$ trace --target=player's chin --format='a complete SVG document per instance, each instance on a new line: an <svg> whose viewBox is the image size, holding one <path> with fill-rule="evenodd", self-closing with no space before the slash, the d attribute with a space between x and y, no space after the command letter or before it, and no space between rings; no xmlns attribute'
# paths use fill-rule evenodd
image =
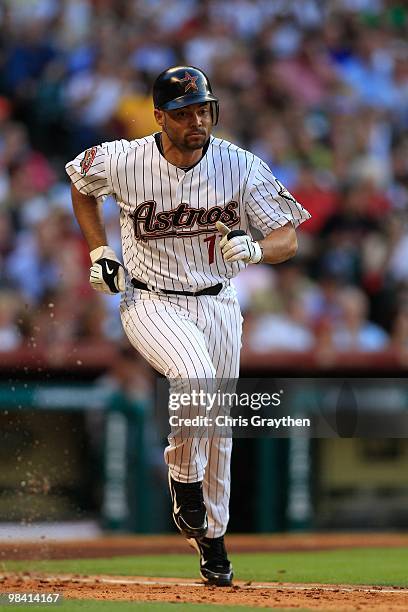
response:
<svg viewBox="0 0 408 612"><path fill-rule="evenodd" d="M207 136L202 134L193 134L186 136L185 141L187 147L191 149L199 149L203 147L207 139Z"/></svg>

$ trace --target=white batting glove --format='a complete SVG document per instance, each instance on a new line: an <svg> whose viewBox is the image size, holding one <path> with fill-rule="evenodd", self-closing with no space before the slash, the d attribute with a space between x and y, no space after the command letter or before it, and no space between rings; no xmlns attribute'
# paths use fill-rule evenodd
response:
<svg viewBox="0 0 408 612"><path fill-rule="evenodd" d="M224 260L229 263L237 261L241 261L254 264L262 262L263 257L263 252L261 247L258 242L252 241L251 237L242 230L231 230L226 225L221 222L216 222L216 226L223 236L220 242L220 245Z"/></svg>
<svg viewBox="0 0 408 612"><path fill-rule="evenodd" d="M125 272L123 267L112 248L108 246L100 246L89 253L93 264L90 269L90 285L97 291L112 295L125 291Z"/></svg>

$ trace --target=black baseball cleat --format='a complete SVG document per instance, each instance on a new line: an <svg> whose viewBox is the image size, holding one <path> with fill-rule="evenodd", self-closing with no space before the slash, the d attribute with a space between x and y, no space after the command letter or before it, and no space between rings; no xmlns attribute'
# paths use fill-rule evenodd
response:
<svg viewBox="0 0 408 612"><path fill-rule="evenodd" d="M176 481L171 477L169 472L169 485L173 506L173 518L177 527L186 538L195 538L205 536L208 528L208 519L203 497L202 482L188 483L184 483Z"/></svg>
<svg viewBox="0 0 408 612"><path fill-rule="evenodd" d="M200 574L206 585L213 586L218 586L223 587L232 585L233 573L233 568L228 558L223 536L212 539L205 537L194 539L188 539L188 543L200 553Z"/></svg>

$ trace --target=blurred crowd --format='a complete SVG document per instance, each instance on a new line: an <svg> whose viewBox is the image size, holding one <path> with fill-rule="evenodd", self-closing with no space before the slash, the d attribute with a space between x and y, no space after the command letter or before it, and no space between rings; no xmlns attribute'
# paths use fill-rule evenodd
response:
<svg viewBox="0 0 408 612"><path fill-rule="evenodd" d="M121 340L122 334L117 312L117 300L93 292L86 281L90 258L70 210L69 184L63 164L89 146L117 138L137 138L157 130L152 114L151 85L158 72L175 63L188 63L205 69L221 102L221 118L215 133L254 152L268 163L277 177L314 216L299 229L299 253L293 261L277 266L251 266L235 280L246 321L245 344L255 351L332 349L338 351L378 351L392 347L408 351L408 5L401 0L125 0L0 0L0 352L26 345L68 347L80 341ZM110 239L116 249L120 246L115 204L107 201L106 214Z"/></svg>

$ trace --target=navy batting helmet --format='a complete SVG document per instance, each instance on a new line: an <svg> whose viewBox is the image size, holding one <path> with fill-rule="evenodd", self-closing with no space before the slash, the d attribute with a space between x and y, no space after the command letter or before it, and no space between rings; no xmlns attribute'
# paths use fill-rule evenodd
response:
<svg viewBox="0 0 408 612"><path fill-rule="evenodd" d="M193 104L204 102L210 102L212 111L213 125L217 124L219 112L218 98L212 92L211 86L208 78L203 71L191 66L176 66L167 69L160 74L155 81L153 87L153 97L154 107L161 110L175 110Z"/></svg>

